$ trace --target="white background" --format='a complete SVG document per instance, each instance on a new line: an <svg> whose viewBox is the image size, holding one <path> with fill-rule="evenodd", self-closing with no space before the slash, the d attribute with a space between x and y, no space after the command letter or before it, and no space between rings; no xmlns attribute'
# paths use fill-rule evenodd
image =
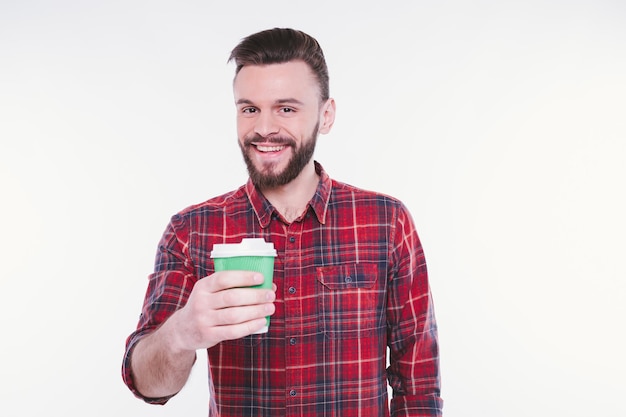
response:
<svg viewBox="0 0 626 417"><path fill-rule="evenodd" d="M231 85L234 67L225 63L232 47L245 35L276 26L298 27L318 38L326 53L339 114L333 131L320 139L316 157L334 178L401 198L413 213L426 251L440 332L444 409L446 416L626 416L626 335L625 197L626 161L626 3L620 0L383 2L295 1L66 1L0 0L0 329L0 402L3 416L69 415L126 416L205 416L207 411L206 369L197 365L188 386L165 407L149 406L134 398L122 383L120 369L125 338L135 327L159 237L172 214L186 206L233 189L245 181L246 173L236 142Z"/></svg>

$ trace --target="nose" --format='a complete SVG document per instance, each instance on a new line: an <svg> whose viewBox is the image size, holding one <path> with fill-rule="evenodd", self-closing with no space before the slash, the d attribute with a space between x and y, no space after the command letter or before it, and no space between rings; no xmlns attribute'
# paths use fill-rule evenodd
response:
<svg viewBox="0 0 626 417"><path fill-rule="evenodd" d="M254 131L260 136L265 138L278 133L280 129L274 115L270 112L264 111L266 112L260 112L255 122Z"/></svg>

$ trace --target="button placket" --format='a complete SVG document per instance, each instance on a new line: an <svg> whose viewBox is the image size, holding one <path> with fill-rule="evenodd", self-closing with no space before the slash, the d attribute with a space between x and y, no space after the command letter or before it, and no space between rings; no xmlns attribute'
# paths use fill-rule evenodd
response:
<svg viewBox="0 0 626 417"><path fill-rule="evenodd" d="M293 222L287 229L287 242L286 253L292 252L294 255L290 258L295 260L298 256L296 252L297 248L297 245L293 245L297 242L297 238L295 234L297 230L293 228L298 224ZM292 281L288 287L288 293L291 295L295 295L297 291Z"/></svg>
<svg viewBox="0 0 626 417"><path fill-rule="evenodd" d="M300 339L302 328L288 318L298 317L302 314L301 307L301 297L300 278L297 272L300 268L299 261L301 256L300 249L303 226L302 222L293 222L286 228L284 257L285 265L284 295L285 309L285 362L287 365L285 380L287 391L287 402L297 402L298 393L297 389L301 388L302 376L297 366L302 360L301 343Z"/></svg>

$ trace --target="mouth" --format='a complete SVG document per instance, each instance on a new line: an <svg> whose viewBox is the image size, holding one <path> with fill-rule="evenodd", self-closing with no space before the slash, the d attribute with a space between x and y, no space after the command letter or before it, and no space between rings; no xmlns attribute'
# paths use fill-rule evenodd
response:
<svg viewBox="0 0 626 417"><path fill-rule="evenodd" d="M282 145L269 145L253 144L258 151L264 153L270 153L279 152L286 148L288 146Z"/></svg>

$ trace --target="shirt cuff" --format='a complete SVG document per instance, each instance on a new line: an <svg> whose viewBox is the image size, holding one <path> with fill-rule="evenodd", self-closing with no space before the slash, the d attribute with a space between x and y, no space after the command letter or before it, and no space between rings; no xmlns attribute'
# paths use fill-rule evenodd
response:
<svg viewBox="0 0 626 417"><path fill-rule="evenodd" d="M391 417L442 417L443 400L438 395L401 395L399 396L394 396L391 401Z"/></svg>

